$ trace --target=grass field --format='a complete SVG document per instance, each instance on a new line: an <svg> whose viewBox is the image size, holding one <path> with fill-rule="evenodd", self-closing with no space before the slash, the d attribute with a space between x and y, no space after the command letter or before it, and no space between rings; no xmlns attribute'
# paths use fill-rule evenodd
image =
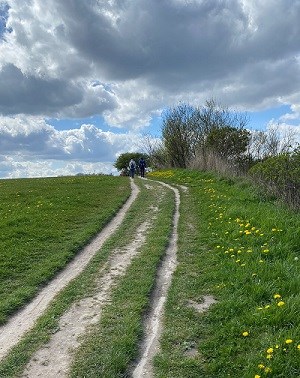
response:
<svg viewBox="0 0 300 378"><path fill-rule="evenodd" d="M30 179L0 180L0 225L1 229L0 242L0 324L6 321L7 317L29 300L37 291L39 287L49 281L76 253L88 240L108 222L126 200L130 193L130 186L127 179L109 176L88 176L84 177L71 177Z"/></svg>
<svg viewBox="0 0 300 378"><path fill-rule="evenodd" d="M256 378L268 376L277 377L300 378L300 216L262 197L249 185L239 181L219 179L211 175L185 171L167 171L154 173L153 177L187 186L190 193L182 196L179 245L179 267L176 272L167 305L166 326L162 341L162 351L156 359L157 377L231 377ZM206 294L212 294L218 302L201 315L186 305L188 300L201 301ZM193 349L198 352L192 358L188 352Z"/></svg>
<svg viewBox="0 0 300 378"><path fill-rule="evenodd" d="M155 171L149 178L186 186L188 190L181 189L179 236L178 267L174 275L166 306L165 323L160 352L155 359L156 377L163 378L223 378L227 377L244 378L276 377L295 378L300 375L300 215L263 196L247 183L219 178L210 174L184 170ZM155 203L159 208L153 227L148 231L146 243L126 274L114 289L111 302L104 310L102 319L85 339L72 367L71 377L126 377L138 352L138 342L142 334L142 321L154 283L156 268L164 252L171 228L171 220L174 208L172 192L161 190L161 201L157 203L159 187L152 193L141 180L136 180L142 191L119 230L95 257L86 270L59 295L35 328L0 366L0 377L16 377L32 353L50 337L55 330L60 316L78 298L93 293L96 276L112 251L129 243L132 237L131 229L138 230L139 225L148 218L146 209ZM109 219L129 194L128 178L67 178L53 179L53 186L46 180L15 180L18 185L25 185L23 189L9 189L7 181L0 182L1 195L7 199L0 205L4 215L17 206L32 211L30 218L37 228L41 222L39 200L50 211L52 202L57 216L50 231L55 235L60 235L60 229L65 228L62 238L67 244L65 257L56 257L62 264L52 269L47 279L69 259L87 239ZM201 302L206 295L212 295L217 302L201 314L188 305L189 301ZM31 239L39 235L41 239L35 240L36 251L44 251L43 231L32 226ZM29 267L24 263L24 275L20 277L20 285L26 282ZM23 205L16 205L18 194L29 197ZM3 219L3 224L16 218L22 213L14 210L14 217ZM14 227L22 233L28 229L19 223ZM65 213L64 223L58 223L59 214ZM51 250L65 251L59 243ZM11 228L7 226L6 233L2 233L7 239ZM106 205L102 194L107 187ZM1 257L3 262L9 264L9 259ZM41 194L29 196L30 191ZM72 203L69 209L63 202ZM120 194L114 200L115 192ZM101 191L95 195L100 185ZM40 222L33 220L39 216Z"/></svg>

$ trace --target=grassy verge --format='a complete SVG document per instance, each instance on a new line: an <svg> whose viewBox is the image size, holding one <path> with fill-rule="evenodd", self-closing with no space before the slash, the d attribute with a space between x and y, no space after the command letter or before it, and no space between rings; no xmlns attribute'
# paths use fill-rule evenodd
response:
<svg viewBox="0 0 300 378"><path fill-rule="evenodd" d="M159 201L160 185L154 184L157 190L149 190L145 188L144 184L140 183L142 189L137 199L126 216L124 222L119 228L114 236L107 241L82 274L72 281L64 291L58 295L45 314L41 317L33 330L14 348L10 354L0 365L0 377L14 377L23 371L24 367L35 351L48 341L51 336L59 328L59 320L63 313L76 301L83 297L93 294L96 282L103 273L101 270L113 250L122 248L131 242L141 223L148 219L149 215L148 209L153 205L154 199L157 206L162 207L156 222L159 231L153 234L156 239L152 246L148 244L147 249L143 249L143 258L135 261L131 271L116 289L114 307L110 310L105 310L104 323L104 332L110 332L110 336L105 349L93 345L95 340L99 337L99 329L92 332L78 353L72 374L76 376L105 376L110 377L119 375L111 374L111 370L116 371L123 371L129 360L133 359L138 348L136 342L142 331L141 318L148 301L148 295L153 283L156 267L163 252L171 224L173 205L172 197L166 194L166 189L161 192L162 197ZM130 341L126 341L126 349L123 344L128 327L132 332L129 337ZM104 370L106 375L99 375L100 366ZM111 355L118 351L117 355L111 360ZM145 272L149 273L151 277L145 276ZM139 294L133 293L137 290L141 290ZM119 335L124 335L123 340L120 339ZM113 322L107 320L113 318Z"/></svg>
<svg viewBox="0 0 300 378"><path fill-rule="evenodd" d="M142 208L138 203L139 209L132 220L123 226L128 230L133 228L132 222L140 224L149 217L149 212L154 204L158 206L158 210L147 235L146 243L142 245L138 256L134 259L125 276L121 278L117 286L112 292L111 304L105 307L100 322L86 338L75 356L71 376L76 377L122 377L129 376L130 363L137 357L138 349L138 344L143 332L143 316L148 306L151 292L154 286L157 268L165 251L171 230L174 207L174 197L171 191L155 183L151 183L155 190L142 190L141 197Z"/></svg>
<svg viewBox="0 0 300 378"><path fill-rule="evenodd" d="M1 197L0 210L1 215L0 224L1 228L0 243L0 324L5 322L7 317L32 298L40 286L49 281L76 253L88 240L108 222L126 200L130 192L129 180L125 178L106 176L87 176L83 177L71 177L36 179L0 180L0 193Z"/></svg>
<svg viewBox="0 0 300 378"><path fill-rule="evenodd" d="M262 202L249 185L241 182L223 180L214 176L197 172L179 171L158 172L152 176L163 180L188 186L189 192L182 196L179 232L179 266L175 273L166 307L165 329L162 340L162 350L155 360L156 377L197 377L201 376L213 378L234 377L252 378L267 377L300 377L300 268L299 264L300 244L300 219L299 215L266 200ZM206 294L213 295L218 302L202 314L187 306L188 300L200 302Z"/></svg>

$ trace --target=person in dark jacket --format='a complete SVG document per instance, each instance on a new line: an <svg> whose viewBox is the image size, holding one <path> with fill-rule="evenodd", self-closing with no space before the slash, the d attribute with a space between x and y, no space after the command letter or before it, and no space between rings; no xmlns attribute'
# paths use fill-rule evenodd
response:
<svg viewBox="0 0 300 378"><path fill-rule="evenodd" d="M143 157L141 157L139 161L140 176L143 177L145 177L145 173L146 163Z"/></svg>

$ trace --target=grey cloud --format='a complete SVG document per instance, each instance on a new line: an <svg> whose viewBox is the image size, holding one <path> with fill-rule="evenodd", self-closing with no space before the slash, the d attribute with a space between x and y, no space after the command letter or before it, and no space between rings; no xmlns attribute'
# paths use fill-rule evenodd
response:
<svg viewBox="0 0 300 378"><path fill-rule="evenodd" d="M0 80L1 84L0 91L0 114L5 115L20 114L20 113L37 115L38 114L55 114L63 107L74 105L82 102L83 95L82 91L72 83L56 79L44 79L33 76L28 76L24 75L19 68L11 64L7 64L0 72Z"/></svg>
<svg viewBox="0 0 300 378"><path fill-rule="evenodd" d="M3 115L24 114L53 116L86 117L97 114L101 114L107 110L113 110L116 106L116 101L113 95L102 87L97 90L91 90L85 85L80 82L74 83L61 79L42 78L29 75L24 75L20 69L11 64L6 64L0 72L0 112Z"/></svg>
<svg viewBox="0 0 300 378"><path fill-rule="evenodd" d="M183 2L168 0L110 2L104 1L79 2L68 0L62 2L55 0L64 17L66 38L87 59L93 61L100 74L104 75L105 79L115 81L125 81L131 79L141 79L167 94L195 92L208 92L220 87L217 94L222 92L221 83L234 83L239 76L241 86L252 86L248 79L254 66L258 76L264 76L269 64L279 62L282 69L282 77L290 68L290 60L300 51L300 25L298 21L300 17L299 1L270 1L250 3L249 10L240 0L200 1ZM272 93L272 85L265 85L264 81L257 81L256 104L261 103L266 87L270 90L269 97L275 99L278 94ZM297 84L293 81L289 83L283 80L281 84L284 92L297 90ZM237 98L247 100L249 94L240 92ZM293 69L299 70L294 64Z"/></svg>

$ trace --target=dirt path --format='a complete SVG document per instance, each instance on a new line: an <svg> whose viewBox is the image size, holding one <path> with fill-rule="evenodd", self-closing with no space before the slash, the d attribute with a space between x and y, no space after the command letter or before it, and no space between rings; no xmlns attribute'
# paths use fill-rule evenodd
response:
<svg viewBox="0 0 300 378"><path fill-rule="evenodd" d="M76 256L68 266L60 273L43 289L39 293L31 302L14 316L4 325L0 329L0 361L7 355L11 348L17 344L25 333L33 327L37 320L46 309L55 296L73 279L80 273L81 273L95 254L102 246L107 239L114 233L123 220L126 213L136 198L139 190L131 179L132 193L128 200L110 223L84 248L80 254Z"/></svg>
<svg viewBox="0 0 300 378"><path fill-rule="evenodd" d="M153 203L148 210L147 221L140 226L141 230L129 244L120 250L113 251L110 258L99 274L99 279L94 295L83 299L76 303L61 317L57 332L51 337L50 341L35 353L27 365L21 377L26 378L44 377L51 378L60 378L67 377L72 360L72 351L80 345L80 336L88 332L89 327L98 322L101 316L103 307L109 302L112 288L120 276L124 275L133 258L138 254L141 247L146 240L147 231L151 225L151 221L156 217L157 207ZM34 326L35 322L48 306L56 294L60 291L83 270L94 255L108 238L113 234L124 219L125 214L137 196L139 189L131 179L132 193L129 199L114 219L68 266L65 270L61 273L26 307L15 316L4 326L0 330L0 360L6 355L13 346L17 344L23 335ZM180 196L178 190L169 185L159 182L164 186L174 191L175 197L175 212L173 222L173 228L168 249L157 273L156 287L152 297L149 314L145 320L145 338L141 343L141 357L132 371L132 378L153 377L152 360L159 349L159 339L162 329L163 310L172 276L177 264L176 256L177 250L177 230L179 215ZM149 180L144 186L149 190L156 190Z"/></svg>
<svg viewBox="0 0 300 378"><path fill-rule="evenodd" d="M153 370L152 363L153 357L159 352L159 340L162 330L163 312L168 290L170 286L172 277L177 265L177 260L176 256L177 252L178 227L180 199L179 191L171 186L164 183L160 183L175 192L175 212L173 220L173 229L168 248L167 248L165 256L157 273L157 279L150 310L144 325L145 331L145 336L141 346L141 357L133 371L132 376L134 378L140 378L145 377L149 378L153 377Z"/></svg>
<svg viewBox="0 0 300 378"><path fill-rule="evenodd" d="M72 355L71 351L80 345L78 338L87 332L88 327L98 322L101 316L102 309L109 300L111 289L117 278L125 274L127 268L130 264L133 257L136 256L142 244L145 242L147 229L149 226L149 222L144 222L140 227L140 232L134 240L123 250L114 252L111 260L108 264L108 272L99 280L96 291L96 294L92 297L83 298L79 303L75 303L61 318L59 324L59 330L44 347L37 351L30 361L21 377L23 378L44 377L50 378L67 377L68 372L72 359Z"/></svg>

